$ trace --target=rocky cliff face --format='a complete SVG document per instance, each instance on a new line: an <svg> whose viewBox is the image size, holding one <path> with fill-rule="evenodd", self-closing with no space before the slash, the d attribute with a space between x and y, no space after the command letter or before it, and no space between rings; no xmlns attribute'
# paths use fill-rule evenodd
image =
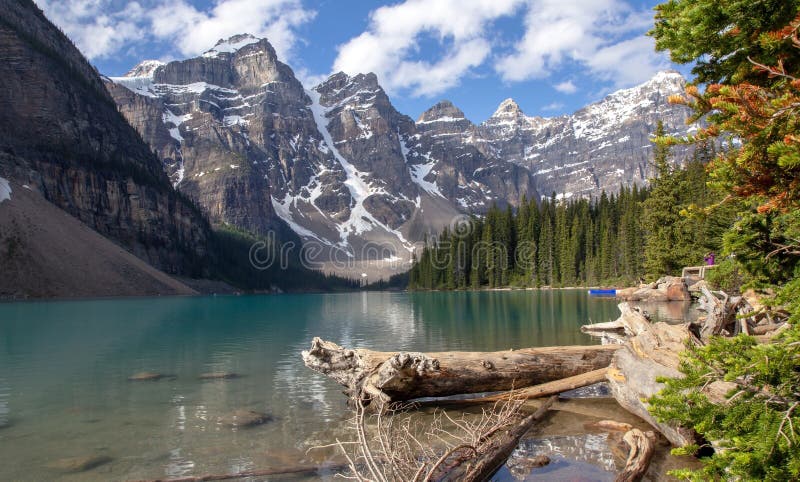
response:
<svg viewBox="0 0 800 482"><path fill-rule="evenodd" d="M358 259L367 255L384 259L409 259L415 241L422 240L425 232L438 230L460 212L485 209L493 201L517 203L521 194L533 192L532 180L524 169L486 156L473 146L460 146L442 137L444 125L417 123L396 111L374 74L355 75L336 74L315 88L305 92L289 67L278 61L269 42L245 35L225 39L200 57L163 65L153 61L142 62L125 77L109 79L106 86L127 119L156 151L175 186L199 202L216 223L227 223L261 234L273 229L277 219L283 220L307 242L317 243L328 258L331 250L341 250L347 258Z"/></svg>
<svg viewBox="0 0 800 482"><path fill-rule="evenodd" d="M388 203L402 198L384 196L389 193L408 197L410 193L380 185L378 177L368 178L367 173L382 169L402 180L403 165L390 156L391 140L397 145L397 134L386 135L388 123L398 122L391 115L383 125L371 125L378 134L371 136L353 134L361 125L352 104L359 84L373 82L379 90L374 78L334 79L318 89L306 92L289 67L278 61L269 42L242 35L223 40L201 57L148 68L153 62L135 67L128 77L110 79L107 85L124 115L157 152L176 187L198 201L209 214L213 222L230 224L263 235L284 221L301 237L321 243L325 248L340 247L355 256L354 243L390 239L398 248L409 245L397 229L408 216L408 205ZM393 109L383 93L384 106L375 106L377 117ZM345 144L335 139L354 137Z"/></svg>
<svg viewBox="0 0 800 482"><path fill-rule="evenodd" d="M312 164L323 162L325 156L312 146L299 146L291 140L314 126L313 121L305 111L306 98L303 89L288 67L278 62L274 51L268 43L249 36L237 36L219 44L200 58L162 64L146 61L135 68L125 77L106 84L123 114L159 156L173 184L204 207L213 222L230 224L261 235L276 227L271 200L273 196L280 197L280 189L272 192L270 180L280 179L282 187L289 190L307 183L313 173ZM305 149L302 163L295 162L297 149Z"/></svg>
<svg viewBox="0 0 800 482"><path fill-rule="evenodd" d="M693 130L686 123L690 113L688 108L669 104L667 100L670 95L684 93L685 81L679 73L669 71L659 73L649 81L633 88L619 91L568 116L548 118L526 116L512 99L504 101L490 119L480 125L478 144L483 152L530 169L540 194L549 195L554 192L560 197L583 196L599 196L601 191L616 192L621 185L643 184L651 176L652 145L650 138L655 130L657 121L662 120L668 133L684 134ZM675 149L675 158L679 160L687 154L686 149Z"/></svg>
<svg viewBox="0 0 800 482"><path fill-rule="evenodd" d="M421 115L416 124L418 133L410 144L412 159L425 161L413 166L415 175L420 184L448 199L455 201L460 208L467 212L482 213L494 203L517 205L523 196L536 196L533 181L528 171L491 154L483 152L476 147L479 133L474 125L464 117L463 112L447 100L438 103Z"/></svg>
<svg viewBox="0 0 800 482"><path fill-rule="evenodd" d="M197 261L205 256L205 243L208 226L195 207L171 188L158 159L152 154L136 132L117 111L98 74L64 35L48 21L31 0L0 0L0 77L3 85L0 96L0 174L40 192L50 201L102 234L114 240L155 266L172 273L196 274Z"/></svg>
<svg viewBox="0 0 800 482"><path fill-rule="evenodd" d="M262 235L284 222L307 242L316 242L329 259L330 250L342 250L349 259L359 259L370 244L384 247L382 259L408 259L414 243L423 239L426 232L437 232L460 213L482 213L494 203L517 205L521 199L557 193L561 197L597 195L603 190L616 191L621 184L643 183L650 174L648 163L653 150L649 139L659 118L671 132L683 133L688 112L667 103L667 97L683 90L684 81L677 73L663 72L646 84L616 93L571 115L547 119L526 116L512 100L505 101L491 118L479 125L473 125L455 105L443 100L421 115L416 122L396 110L373 74L336 74L306 92L288 67L278 60L269 42L245 34L221 41L201 57L163 64L152 60L141 63L124 77L109 79L106 84L123 114L157 153L174 185L202 205L215 223L227 223Z"/></svg>

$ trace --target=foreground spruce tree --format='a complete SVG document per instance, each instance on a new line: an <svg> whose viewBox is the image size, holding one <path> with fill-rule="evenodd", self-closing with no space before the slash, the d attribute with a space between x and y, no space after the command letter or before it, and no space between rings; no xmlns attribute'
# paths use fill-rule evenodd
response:
<svg viewBox="0 0 800 482"><path fill-rule="evenodd" d="M778 295L767 300L768 309L778 306L790 312L792 327L776 339L762 344L749 337L713 340L708 346L687 350L682 364L683 380L666 380L666 390L650 400L655 416L693 427L716 449L701 471L680 471L676 475L695 480L800 480L800 276L800 81L797 77L800 72L800 2L793 0L755 2L743 1L680 0L657 6L656 25L652 33L660 50L669 50L674 62L697 62L694 71L699 82L713 82L702 92L696 87L689 87L687 99L673 99L695 108L696 118L705 117L709 125L686 142L703 142L725 133L732 136L734 148L716 156L709 167L714 186L725 191L738 208L737 220L725 235L724 250L752 287L769 288ZM724 405L711 404L701 390L716 380L736 383Z"/></svg>

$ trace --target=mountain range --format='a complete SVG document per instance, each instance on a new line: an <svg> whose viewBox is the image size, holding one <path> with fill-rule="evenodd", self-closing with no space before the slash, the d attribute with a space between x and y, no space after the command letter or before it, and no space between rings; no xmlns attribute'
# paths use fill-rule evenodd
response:
<svg viewBox="0 0 800 482"><path fill-rule="evenodd" d="M689 133L686 108L670 105L666 97L683 91L684 81L676 72L662 72L640 86L616 92L570 116L547 118L526 116L512 99L504 101L490 118L476 125L448 100L439 101L415 120L397 111L375 75L336 73L315 87L303 86L290 67L279 61L269 41L244 34L225 39L199 57L171 62L143 61L122 78L102 77L31 0L0 0L0 167L0 298L192 293L206 288L197 279L219 280L246 289L320 289L353 284L310 271L308 267L355 276L381 276L407 266L416 247L430 235L466 216L484 213L492 204L517 206L523 198L590 196L647 181L652 148L649 137L660 119L671 133ZM281 266L255 266L253 248L266 248L274 260L279 249Z"/></svg>
<svg viewBox="0 0 800 482"><path fill-rule="evenodd" d="M684 92L685 81L678 72L662 71L642 85L615 92L571 115L549 118L526 116L512 99L505 100L491 117L477 126L449 101L441 100L415 120L397 111L375 75L335 73L318 85L306 90L290 68L279 60L269 41L244 34L222 40L199 57L171 62L143 61L123 77L106 78L106 86L119 108L160 159L175 188L200 204L214 224L227 224L262 235L284 222L313 250L324 269L353 273L409 260L416 244L462 215L484 213L492 204L517 206L523 197L599 196L602 191L615 192L622 185L643 184L651 174L649 163L653 151L650 137L660 119L669 133L686 134L694 128L686 124L689 109L667 103L668 96Z"/></svg>

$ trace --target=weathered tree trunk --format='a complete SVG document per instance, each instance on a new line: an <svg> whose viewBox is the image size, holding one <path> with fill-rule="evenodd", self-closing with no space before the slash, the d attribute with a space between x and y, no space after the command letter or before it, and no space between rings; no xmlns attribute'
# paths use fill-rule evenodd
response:
<svg viewBox="0 0 800 482"><path fill-rule="evenodd" d="M476 458L450 466L445 473L439 474L435 473L430 477L425 480L457 480L467 482L480 482L487 481L505 462L519 443L520 439L527 433L536 422L544 417L558 397L552 396L534 413L526 417L517 423L500 429L487 438L476 451L478 455Z"/></svg>
<svg viewBox="0 0 800 482"><path fill-rule="evenodd" d="M646 400L660 391L665 386L655 380L659 377L667 377L674 378L683 376L679 370L679 353L684 350L686 340L694 339L686 325L671 325L664 323L651 324L642 314L634 310L626 303L620 303L619 308L622 313L618 321L623 325L627 340L623 348L616 352L608 369L607 378L613 396L622 407L646 421L658 430L672 443L677 446L684 446L694 442L694 433L688 429L658 422L649 412Z"/></svg>
<svg viewBox="0 0 800 482"><path fill-rule="evenodd" d="M704 341L713 336L724 334L726 327L730 328L727 334L732 334L740 327L734 326L729 326L735 324L736 320L735 316L737 308L742 299L741 297L735 297L731 298L728 294L722 291L711 291L705 285L701 285L701 291L703 295L699 303L699 308L707 313L706 318L700 330L701 337Z"/></svg>
<svg viewBox="0 0 800 482"><path fill-rule="evenodd" d="M654 443L655 435L653 432L643 432L637 429L633 429L625 433L623 439L628 445L630 449L626 465L622 472L616 477L615 482L638 482L643 478L647 471L655 449Z"/></svg>
<svg viewBox="0 0 800 482"><path fill-rule="evenodd" d="M442 352L434 353L380 352L364 349L346 349L334 343L314 337L310 350L301 353L306 366L330 377L345 387L351 399L377 400L383 403L408 400L423 397L436 397L460 394L509 390L565 378L607 367L619 345L603 346L573 346L519 349L497 352Z"/></svg>
<svg viewBox="0 0 800 482"><path fill-rule="evenodd" d="M752 335L764 335L780 328L786 324L784 323L767 323L769 324L759 325L754 327L750 330Z"/></svg>
<svg viewBox="0 0 800 482"><path fill-rule="evenodd" d="M466 399L444 400L439 401L435 400L430 403L432 405L463 405L489 403L512 399L517 400L527 400L546 397L552 395L556 395L567 391L605 381L606 377L607 367L585 373L529 387L491 395Z"/></svg>
<svg viewBox="0 0 800 482"><path fill-rule="evenodd" d="M621 333L624 332L625 327L623 323L619 320L614 321L597 323L582 326L581 331L585 333L606 332L608 331Z"/></svg>
<svg viewBox="0 0 800 482"><path fill-rule="evenodd" d="M634 428L630 424L613 420L599 420L601 421L591 422L584 424L584 427L590 429L598 429L610 432L621 432L625 433L630 431Z"/></svg>

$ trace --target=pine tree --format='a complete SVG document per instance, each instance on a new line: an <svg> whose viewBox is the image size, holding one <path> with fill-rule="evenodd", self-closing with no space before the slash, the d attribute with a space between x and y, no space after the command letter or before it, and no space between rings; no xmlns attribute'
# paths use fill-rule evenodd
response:
<svg viewBox="0 0 800 482"><path fill-rule="evenodd" d="M669 161L670 151L668 145L657 141L664 138L665 134L663 123L659 120L655 133L656 142L654 150L654 158L655 178L651 179L651 190L650 195L644 204L644 228L646 233L645 254L645 270L652 277L656 277L666 274L674 274L681 267L676 259L674 250L678 242L676 225L680 220L680 210L679 201L681 197L679 180L673 174Z"/></svg>
<svg viewBox="0 0 800 482"><path fill-rule="evenodd" d="M538 250L538 269L541 282L545 285L552 286L555 282L554 278L555 262L555 251L552 212L551 208L552 204L549 200L542 203L541 216L541 227L539 235Z"/></svg>

